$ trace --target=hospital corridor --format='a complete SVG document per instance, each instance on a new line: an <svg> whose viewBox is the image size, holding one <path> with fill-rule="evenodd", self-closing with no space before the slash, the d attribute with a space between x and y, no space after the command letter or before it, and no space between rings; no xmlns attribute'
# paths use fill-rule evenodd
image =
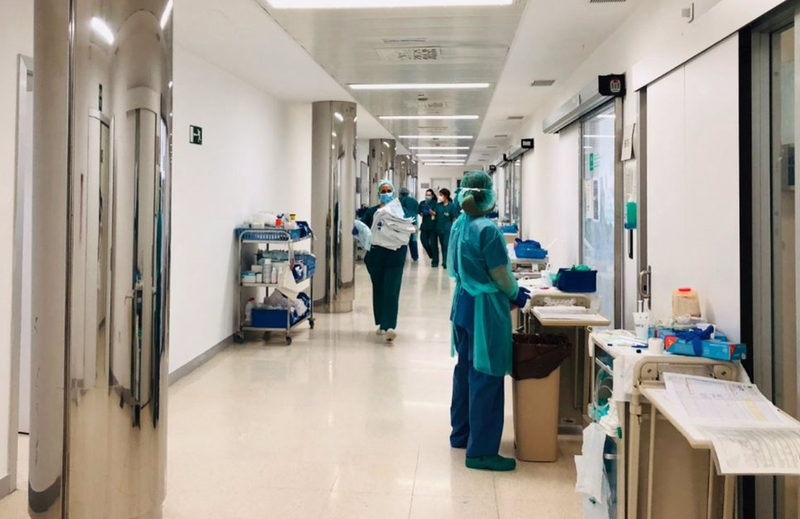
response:
<svg viewBox="0 0 800 519"><path fill-rule="evenodd" d="M800 132L800 0L0 0L0 519L800 519L800 198L796 193L796 139Z"/></svg>

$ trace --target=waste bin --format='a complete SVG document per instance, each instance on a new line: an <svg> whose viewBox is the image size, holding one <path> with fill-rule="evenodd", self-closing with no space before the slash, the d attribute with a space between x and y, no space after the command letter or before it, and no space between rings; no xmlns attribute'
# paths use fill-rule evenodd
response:
<svg viewBox="0 0 800 519"><path fill-rule="evenodd" d="M560 386L560 366L571 354L572 345L566 335L513 334L513 404L516 456L520 461L543 462L555 462L558 457L559 392Z"/></svg>

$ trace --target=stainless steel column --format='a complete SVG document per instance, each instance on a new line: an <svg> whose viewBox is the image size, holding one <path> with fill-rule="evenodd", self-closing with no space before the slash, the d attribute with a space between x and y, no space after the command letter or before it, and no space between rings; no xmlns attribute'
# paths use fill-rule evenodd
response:
<svg viewBox="0 0 800 519"><path fill-rule="evenodd" d="M369 172L370 176L369 191L369 206L373 206L378 204L378 196L377 189L378 183L382 180L388 180L393 181L396 151L396 142L392 139L371 139L369 142L370 149L369 158Z"/></svg>
<svg viewBox="0 0 800 519"><path fill-rule="evenodd" d="M35 50L36 62L34 133L32 348L32 398L29 500L30 515L35 518L116 519L160 519L165 490L171 174L172 0L35 0Z"/></svg>
<svg viewBox="0 0 800 519"><path fill-rule="evenodd" d="M355 294L355 242L351 233L354 223L356 207L355 197L357 169L356 126L357 107L354 102L314 102L312 109L312 209L311 224L315 233L313 251L317 259L317 268L314 280L314 309L322 312L343 313L352 311Z"/></svg>

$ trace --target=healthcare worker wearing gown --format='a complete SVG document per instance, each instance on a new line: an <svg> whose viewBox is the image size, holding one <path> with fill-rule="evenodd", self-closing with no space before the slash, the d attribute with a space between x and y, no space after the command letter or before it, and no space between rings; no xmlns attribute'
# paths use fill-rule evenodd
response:
<svg viewBox="0 0 800 519"><path fill-rule="evenodd" d="M414 226L417 228L418 224L419 202L414 197L410 196L410 190L406 187L402 187L400 190L400 201L406 217L408 218L412 218ZM412 234L408 245L410 254L413 262L417 263L419 259L418 240L417 232Z"/></svg>
<svg viewBox="0 0 800 519"><path fill-rule="evenodd" d="M408 246L403 246L397 250L392 250L373 244L370 250L366 255L364 260L373 285L373 313L378 335L385 335L387 342L392 342L396 337L397 320L399 308L399 299ZM375 214L377 210L392 202L396 196L393 185L387 181L381 181L378 186L379 198L379 204L368 209L366 213L360 220L372 229Z"/></svg>
<svg viewBox="0 0 800 519"><path fill-rule="evenodd" d="M516 460L500 456L499 451L504 421L504 378L512 369L511 305L524 306L531 295L527 290L519 287L511 271L505 240L498 226L486 217L495 207L496 197L491 177L483 171L471 171L464 177L457 199L464 212L455 223L451 232L448 263L448 272L456 281L451 317L452 324L453 353L459 359L454 370L451 410L451 445L455 448L466 448L466 464L468 468L496 471L510 471L516 467Z"/></svg>

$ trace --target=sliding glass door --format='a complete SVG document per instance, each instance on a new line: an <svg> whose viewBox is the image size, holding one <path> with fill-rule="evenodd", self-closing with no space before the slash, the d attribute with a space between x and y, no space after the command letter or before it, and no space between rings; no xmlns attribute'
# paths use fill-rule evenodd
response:
<svg viewBox="0 0 800 519"><path fill-rule="evenodd" d="M581 185L581 262L598 271L597 280L597 288L601 303L600 313L614 323L620 324L617 309L619 302L618 284L620 280L617 271L618 263L622 259L617 257L618 247L616 223L617 201L617 167L616 144L617 140L616 109L615 103L610 103L585 119L581 125L582 166Z"/></svg>

